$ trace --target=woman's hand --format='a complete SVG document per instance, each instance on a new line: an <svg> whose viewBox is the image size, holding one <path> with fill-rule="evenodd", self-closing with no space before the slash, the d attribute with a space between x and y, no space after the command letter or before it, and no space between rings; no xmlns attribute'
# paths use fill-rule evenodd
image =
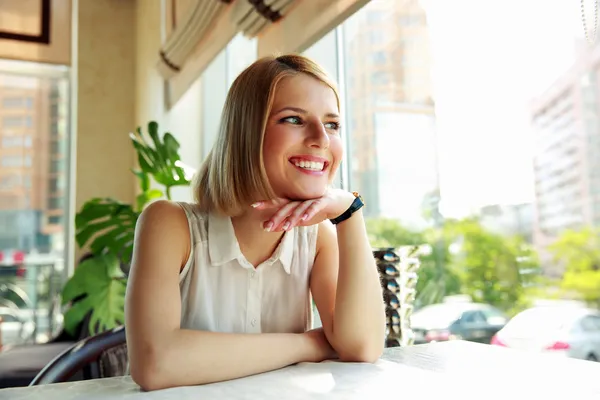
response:
<svg viewBox="0 0 600 400"><path fill-rule="evenodd" d="M271 218L263 223L263 228L268 231L287 231L296 226L306 226L318 224L324 220L336 218L347 210L355 199L353 194L340 189L329 189L322 197L303 201L292 201L288 199L277 199L255 203L251 206L258 210L277 209Z"/></svg>
<svg viewBox="0 0 600 400"><path fill-rule="evenodd" d="M337 359L338 355L328 341L323 328L318 328L303 333L301 334L305 340L307 347L307 360L310 362L320 362L332 359Z"/></svg>

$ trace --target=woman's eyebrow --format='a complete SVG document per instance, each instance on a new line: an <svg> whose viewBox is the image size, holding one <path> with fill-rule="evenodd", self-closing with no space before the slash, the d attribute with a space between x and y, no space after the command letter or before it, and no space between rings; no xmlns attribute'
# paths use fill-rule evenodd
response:
<svg viewBox="0 0 600 400"><path fill-rule="evenodd" d="M309 112L301 108L292 106L287 106L278 110L275 114L278 114L284 111L292 111L305 115ZM336 113L328 113L324 115L329 118L339 118L339 115Z"/></svg>

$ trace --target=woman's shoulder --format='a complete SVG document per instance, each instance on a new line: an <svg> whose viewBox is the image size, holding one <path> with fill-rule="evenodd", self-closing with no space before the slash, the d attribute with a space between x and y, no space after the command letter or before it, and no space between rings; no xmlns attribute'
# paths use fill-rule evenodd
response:
<svg viewBox="0 0 600 400"><path fill-rule="evenodd" d="M157 200L146 206L140 215L138 222L152 225L159 224L163 225L164 224L175 227L184 223L187 227L187 219L185 210L180 203L168 200L164 200Z"/></svg>

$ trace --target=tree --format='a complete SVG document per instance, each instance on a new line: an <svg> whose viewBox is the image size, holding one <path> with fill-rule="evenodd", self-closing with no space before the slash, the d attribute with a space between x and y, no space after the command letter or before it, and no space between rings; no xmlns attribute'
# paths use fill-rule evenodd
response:
<svg viewBox="0 0 600 400"><path fill-rule="evenodd" d="M538 269L537 257L534 251L522 238L516 237L507 238L487 231L483 228L477 219L470 218L445 224L445 234L450 242L459 244L460 249L452 259L452 269L459 277L463 294L470 295L474 301L486 303L507 310L522 302L526 286L532 283Z"/></svg>
<svg viewBox="0 0 600 400"><path fill-rule="evenodd" d="M600 231L588 228L577 231L571 230L564 231L555 242L548 247L554 258L555 261L565 266L565 272L561 284L561 288L568 291L574 292L591 305L600 308Z"/></svg>
<svg viewBox="0 0 600 400"><path fill-rule="evenodd" d="M411 230L401 225L398 220L379 218L366 220L368 233L373 247L389 247L396 248L406 245L430 245L432 253L420 257L421 265L418 273L416 306L418 307L441 301L445 295L460 293L460 284L457 276L445 268L449 264L449 257L448 246L444 242L442 246L436 246L436 231L432 229L422 232ZM442 260L441 269L436 266L435 259Z"/></svg>

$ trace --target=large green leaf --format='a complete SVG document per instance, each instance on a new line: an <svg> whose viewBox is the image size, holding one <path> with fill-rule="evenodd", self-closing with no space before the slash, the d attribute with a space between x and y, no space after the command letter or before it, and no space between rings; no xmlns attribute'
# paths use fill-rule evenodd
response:
<svg viewBox="0 0 600 400"><path fill-rule="evenodd" d="M124 263L128 263L131 258L130 246L133 242L136 222L141 212L133 210L132 206L109 198L95 198L85 203L81 210L76 215L75 221L76 231L76 241L81 248L89 242L92 253L96 255L107 252L119 256ZM157 195L156 191L150 191L145 198L155 198ZM138 207L142 201L138 200Z"/></svg>
<svg viewBox="0 0 600 400"><path fill-rule="evenodd" d="M62 301L63 305L68 303L83 295L83 299L76 301L64 315L64 325L67 332L74 335L76 328L83 320L87 314L91 312L89 327L90 333L95 334L115 327L124 324L124 307L126 287L126 278L120 267L119 259L113 254L102 254L89 259L83 262L76 268L74 273L63 289L62 294Z"/></svg>
<svg viewBox="0 0 600 400"><path fill-rule="evenodd" d="M141 170L135 173L143 180L142 174L147 174L152 176L156 182L164 186L168 195L172 186L188 186L191 182L186 176L182 167L177 164L180 160L179 151L180 146L174 136L167 132L163 136L162 141L159 132L158 124L153 121L148 124L148 135L152 142L147 141L139 127L135 133L131 133L130 137L138 156L138 162ZM143 192L148 191L144 187Z"/></svg>

